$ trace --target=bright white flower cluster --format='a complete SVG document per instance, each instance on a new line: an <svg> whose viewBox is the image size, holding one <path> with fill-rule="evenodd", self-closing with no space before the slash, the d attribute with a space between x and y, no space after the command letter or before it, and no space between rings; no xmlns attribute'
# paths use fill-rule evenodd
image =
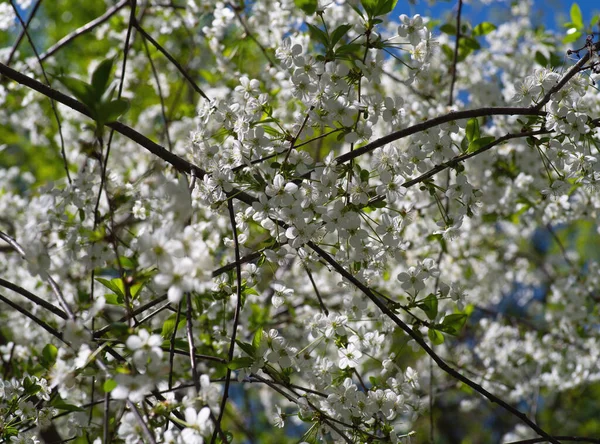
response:
<svg viewBox="0 0 600 444"><path fill-rule="evenodd" d="M140 42L128 45L127 64L119 49L127 35L114 25L131 20L128 8L114 7L117 18L92 30L99 44L112 47L105 61L72 61L91 81L63 78L53 86L83 102L95 121L85 119L55 90L59 125L49 115L43 95L49 87L19 78L1 64L2 74L42 93L38 95L9 83L0 87L0 121L11 123L5 151L26 135L25 147L60 147L56 168L0 169L0 288L1 337L0 354L6 370L0 382L0 440L39 442L31 428L53 427L66 439L85 434L88 439L190 443L252 439L284 440L290 423L305 431L301 442L410 442L428 408L439 409L445 396L475 414L480 397L466 395L469 389L519 406L550 393L583 390L600 380L597 317L598 260L592 247L598 239L600 166L598 162L600 98L583 72L598 66L598 44L589 41L579 54L588 65L556 65L557 36L532 29L530 1L515 3L509 23L461 27L455 58L452 24L437 29L427 17L392 14L389 1L333 2L254 1L247 4L191 0L184 6L150 4L136 25ZM97 92L104 75L115 88L121 81L132 108L127 114L112 114L123 104ZM1 4L0 30L15 25L13 9ZM39 69L16 52L13 67L26 73ZM264 423L263 412L273 420L274 431ZM170 57L156 59L154 49Z"/></svg>

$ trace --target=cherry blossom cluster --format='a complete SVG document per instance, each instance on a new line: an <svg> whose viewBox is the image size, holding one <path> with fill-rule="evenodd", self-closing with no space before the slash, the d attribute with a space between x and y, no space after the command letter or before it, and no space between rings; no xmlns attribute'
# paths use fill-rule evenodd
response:
<svg viewBox="0 0 600 444"><path fill-rule="evenodd" d="M12 67L0 65L3 75L17 83L0 84L0 117L35 144L55 148L61 171L48 183L16 167L0 170L0 353L6 370L0 381L0 441L35 442L50 427L67 440L83 435L90 441L195 443L237 441L267 430L281 440L289 430L301 430L301 442L416 442L448 391L465 412L491 400L522 423L509 436L554 438L518 409L541 394L582 390L600 379L597 315L598 264L589 249L569 244L569 229L597 239L600 170L598 164L600 100L590 75L598 62L598 45L590 38L574 59L555 62L560 36L532 28L530 0L512 6L512 20L496 26L486 22L456 30L419 15L399 14L391 1L333 2L256 1L250 4L191 0L182 8L146 4L138 20L129 3L114 7L114 19L92 30L93 37L117 49L134 36L125 54L111 49L107 60L86 64L76 77L43 84L41 66L57 69L59 62L51 57L27 58L17 51ZM112 66L106 81L131 104L131 111L102 121L100 111L115 102L84 104L83 84L92 89L102 82L103 67ZM0 4L0 30L16 30L16 8ZM176 48L171 36L189 37L189 48ZM52 97L60 126L47 111L47 97ZM553 248L534 244L544 234ZM197 48L185 66L176 61Z"/></svg>

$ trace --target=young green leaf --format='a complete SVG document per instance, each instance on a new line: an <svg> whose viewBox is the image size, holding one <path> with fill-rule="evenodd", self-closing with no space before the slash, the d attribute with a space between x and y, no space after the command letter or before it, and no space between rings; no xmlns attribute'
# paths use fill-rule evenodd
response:
<svg viewBox="0 0 600 444"><path fill-rule="evenodd" d="M56 361L58 351L57 347L51 344L47 344L42 351L42 356L41 363L45 368L49 368L53 366Z"/></svg>
<svg viewBox="0 0 600 444"><path fill-rule="evenodd" d="M466 127L466 136L468 141L471 142L480 138L480 132L479 123L477 118L473 118L469 120L468 121Z"/></svg>
<svg viewBox="0 0 600 444"><path fill-rule="evenodd" d="M171 314L163 323L161 335L164 339L170 339L175 329L175 322L177 317L176 313ZM186 322L185 317L181 316L180 317L177 327L177 331L184 326L185 326Z"/></svg>
<svg viewBox="0 0 600 444"><path fill-rule="evenodd" d="M250 357L240 357L234 359L226 365L231 370L237 370L239 369L251 367L254 362L254 359Z"/></svg>
<svg viewBox="0 0 600 444"><path fill-rule="evenodd" d="M440 31L450 35L455 35L456 33L456 28L453 24L447 23L444 24L440 26Z"/></svg>
<svg viewBox="0 0 600 444"><path fill-rule="evenodd" d="M562 42L566 44L567 43L572 43L578 40L583 34L575 28L574 27L567 30L567 35L563 38Z"/></svg>
<svg viewBox="0 0 600 444"><path fill-rule="evenodd" d="M571 21L576 29L580 31L584 31L584 25L581 10L578 4L577 3L573 3L570 10L570 15Z"/></svg>
<svg viewBox="0 0 600 444"><path fill-rule="evenodd" d="M330 48L333 48L337 43L352 27L352 25L347 24L343 24L338 27L331 33L330 44Z"/></svg>
<svg viewBox="0 0 600 444"><path fill-rule="evenodd" d="M319 28L313 25L307 23L307 24L311 38L312 39L322 44L327 48L329 48L330 47L329 42L329 38L327 34Z"/></svg>
<svg viewBox="0 0 600 444"><path fill-rule="evenodd" d="M102 278L96 278L96 281L100 283L104 286L118 295L124 298L124 287L123 282L121 278L116 278L109 280Z"/></svg>
<svg viewBox="0 0 600 444"><path fill-rule="evenodd" d="M482 137L475 140L470 143L467 150L467 153L472 153L478 151L482 148L491 143L495 141L495 137L491 136L485 136L487 137Z"/></svg>
<svg viewBox="0 0 600 444"><path fill-rule="evenodd" d="M385 15L389 13L394 9L396 5L398 0L379 0L377 3L377 8L375 12L375 16L380 16Z"/></svg>
<svg viewBox="0 0 600 444"><path fill-rule="evenodd" d="M263 328L261 327L259 328L258 328L254 335L253 339L252 344L253 349L258 350L260 346L262 340Z"/></svg>
<svg viewBox="0 0 600 444"><path fill-rule="evenodd" d="M460 39L459 44L459 46L470 50L476 50L481 49L481 45L472 37L468 37L464 36Z"/></svg>
<svg viewBox="0 0 600 444"><path fill-rule="evenodd" d="M115 380L111 379L106 379L103 385L103 390L105 393L109 393L116 388L118 384Z"/></svg>
<svg viewBox="0 0 600 444"><path fill-rule="evenodd" d="M94 90L92 86L83 81L73 77L67 76L61 76L56 78L81 102L85 105L93 112L95 108L96 102Z"/></svg>
<svg viewBox="0 0 600 444"><path fill-rule="evenodd" d="M308 15L311 15L315 13L318 5L318 1L316 0L294 0L294 4L298 7Z"/></svg>
<svg viewBox="0 0 600 444"><path fill-rule="evenodd" d="M486 35L498 28L496 28L496 26L491 23L487 22L483 22L479 24L473 29L472 35L476 37Z"/></svg>
<svg viewBox="0 0 600 444"><path fill-rule="evenodd" d="M378 0L361 0L361 4L367 13L368 17L370 18L374 18L378 5Z"/></svg>
<svg viewBox="0 0 600 444"><path fill-rule="evenodd" d="M442 333L432 328L429 328L428 332L428 336L434 345L439 345L443 343L444 343L444 337Z"/></svg>
<svg viewBox="0 0 600 444"><path fill-rule="evenodd" d="M458 335L458 334L464 325L467 319L467 315L462 313L456 313L454 314L446 315L440 326L440 329L445 332L452 335Z"/></svg>
<svg viewBox="0 0 600 444"><path fill-rule="evenodd" d="M425 312L427 316L430 320L434 320L436 318L438 311L438 301L434 294L430 293L427 297L424 298L422 302L418 303L417 306L418 307Z"/></svg>
<svg viewBox="0 0 600 444"><path fill-rule="evenodd" d="M98 123L103 124L115 121L129 109L129 101L125 99L117 99L110 102L100 104L97 109L97 115L96 119Z"/></svg>
<svg viewBox="0 0 600 444"><path fill-rule="evenodd" d="M114 58L103 60L94 71L92 75L91 85L94 91L95 97L98 102L106 90L107 89L114 62Z"/></svg>
<svg viewBox="0 0 600 444"><path fill-rule="evenodd" d="M254 357L256 353L256 349L254 348L252 344L244 342L241 341L236 339L236 344L247 354L252 357Z"/></svg>

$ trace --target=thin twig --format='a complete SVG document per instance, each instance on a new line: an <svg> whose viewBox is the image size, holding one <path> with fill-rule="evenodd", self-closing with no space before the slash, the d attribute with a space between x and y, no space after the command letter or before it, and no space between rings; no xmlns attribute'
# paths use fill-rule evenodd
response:
<svg viewBox="0 0 600 444"><path fill-rule="evenodd" d="M233 360L235 348L235 343L239 321L239 317L241 308L242 286L242 282L240 258L240 248L233 204L233 200L229 199L228 204L229 215L231 224L234 243L236 267L237 289L236 288L237 297L234 316L233 329L229 347L228 358L229 363ZM214 444L224 414L229 393L229 389L231 381L231 370L228 366L226 374L226 378L223 397L221 402L219 416L217 420L216 427L211 439L211 444Z"/></svg>
<svg viewBox="0 0 600 444"><path fill-rule="evenodd" d="M192 88L205 99L210 102L212 101L195 82L192 78L176 59L167 51L149 34L145 31L136 20L134 23L135 28L141 33L143 37L147 40L169 60L179 71L189 83Z"/></svg>
<svg viewBox="0 0 600 444"><path fill-rule="evenodd" d="M178 328L180 319L182 304L181 300L178 305L175 322L174 328L170 339L169 352L169 374L168 385L169 389L172 389L173 383L173 369L174 365L175 345L175 340L177 333Z"/></svg>
<svg viewBox="0 0 600 444"><path fill-rule="evenodd" d="M61 332L58 331L49 325L45 322L38 318L20 305L13 302L1 294L0 295L0 300L27 317L61 341L66 343Z"/></svg>
<svg viewBox="0 0 600 444"><path fill-rule="evenodd" d="M57 43L50 47L47 51L40 55L40 59L43 61L56 53L60 49L78 37L91 31L98 26L107 21L128 3L131 0L121 0L121 1L109 9L102 15L82 26L61 39Z"/></svg>
<svg viewBox="0 0 600 444"><path fill-rule="evenodd" d="M160 82L159 76L151 56L146 39L143 39L143 44L147 57L149 61L152 73L156 83L161 109L161 113L165 126L165 134L169 151L173 151L172 143L169 132L169 122L166 113L165 103Z"/></svg>
<svg viewBox="0 0 600 444"><path fill-rule="evenodd" d="M324 303L321 296L317 286L314 280L311 272L307 266L303 266L310 280L320 305L321 309L326 316L328 316L329 312Z"/></svg>
<svg viewBox="0 0 600 444"><path fill-rule="evenodd" d="M59 308L55 306L43 299L37 296L25 289L1 278L0 279L0 285L17 293L18 293L28 299L32 302L42 307L63 319L68 319L67 314Z"/></svg>
<svg viewBox="0 0 600 444"><path fill-rule="evenodd" d="M7 65L10 65L15 54L22 40L25 35L25 33L28 28L38 9L41 4L42 0L38 0L33 7L25 25L21 30L17 39L13 45L10 52L6 62Z"/></svg>
<svg viewBox="0 0 600 444"><path fill-rule="evenodd" d="M195 345L193 333L192 308L191 292L187 291L186 296L187 307L186 314L187 337L189 348L189 354L190 362L192 373L192 378L197 396L200 391L200 379L198 373L196 362L195 349Z"/></svg>
<svg viewBox="0 0 600 444"><path fill-rule="evenodd" d="M125 322L143 312L164 301L169 297L165 294L139 307L132 311L130 315L126 315L121 317L117 322ZM112 328L112 324L109 324L97 330L93 334L93 338L99 338L107 332Z"/></svg>
<svg viewBox="0 0 600 444"><path fill-rule="evenodd" d="M65 150L65 144L62 129L61 121L53 99L49 99L57 125L61 148L61 154L66 175L69 185L72 181L69 171L68 163ZM41 59L32 39L28 31L27 24L25 24L20 15L17 7L14 3L14 0L11 0L11 5L17 18L21 25L24 32L40 66L44 79L49 87L51 86L50 82L46 73Z"/></svg>

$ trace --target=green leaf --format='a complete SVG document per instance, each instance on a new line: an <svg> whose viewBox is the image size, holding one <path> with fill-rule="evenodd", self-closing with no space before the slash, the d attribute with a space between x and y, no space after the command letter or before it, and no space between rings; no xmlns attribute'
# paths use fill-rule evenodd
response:
<svg viewBox="0 0 600 444"><path fill-rule="evenodd" d="M115 380L111 379L106 379L103 385L103 390L105 393L109 393L116 388L118 384Z"/></svg>
<svg viewBox="0 0 600 444"><path fill-rule="evenodd" d="M311 15L315 13L318 5L318 0L294 0L294 4L308 15Z"/></svg>
<svg viewBox="0 0 600 444"><path fill-rule="evenodd" d="M92 75L91 85L94 91L95 95L97 101L101 101L100 100L107 88L109 83L109 79L113 68L114 58L103 60L94 71Z"/></svg>
<svg viewBox="0 0 600 444"><path fill-rule="evenodd" d="M486 35L498 28L495 25L491 23L487 22L483 22L479 24L473 29L472 35L476 37Z"/></svg>
<svg viewBox="0 0 600 444"><path fill-rule="evenodd" d="M539 51L536 51L535 57L535 61L540 65L543 67L549 66L548 65L549 63L547 58Z"/></svg>
<svg viewBox="0 0 600 444"><path fill-rule="evenodd" d="M480 44L474 38L470 37L463 36L460 40L459 42L459 46L466 48L470 50L477 50L481 48Z"/></svg>
<svg viewBox="0 0 600 444"><path fill-rule="evenodd" d="M77 411L81 412L82 411L86 411L82 408L78 407L78 406L66 403L65 401L58 397L51 399L50 404L51 406L61 410L73 412Z"/></svg>
<svg viewBox="0 0 600 444"><path fill-rule="evenodd" d="M460 331L464 325L468 316L463 313L456 313L454 314L446 315L440 326L440 330L452 335L457 335Z"/></svg>
<svg viewBox="0 0 600 444"><path fill-rule="evenodd" d="M438 301L434 294L430 293L427 297L424 298L421 302L416 305L425 312L427 316L430 320L434 320L436 318L438 311Z"/></svg>
<svg viewBox="0 0 600 444"><path fill-rule="evenodd" d="M567 43L572 43L576 41L582 36L582 32L576 30L576 28L569 28L571 29L567 30L567 35L563 38L562 42L566 44Z"/></svg>
<svg viewBox="0 0 600 444"><path fill-rule="evenodd" d="M353 4L355 3L351 2L349 3L348 3L353 10L363 19L364 19L363 13L362 12L358 6L358 4Z"/></svg>
<svg viewBox="0 0 600 444"><path fill-rule="evenodd" d="M440 26L440 31L450 35L456 35L456 28L453 24L447 23Z"/></svg>
<svg viewBox="0 0 600 444"><path fill-rule="evenodd" d="M124 298L123 296L119 296L113 293L112 293L104 295L107 304L113 305L122 306L124 302Z"/></svg>
<svg viewBox="0 0 600 444"><path fill-rule="evenodd" d="M330 47L329 42L329 38L327 34L319 28L313 25L307 23L307 25L309 29L309 33L311 37L312 40L316 40L318 42L322 44L327 48L329 48Z"/></svg>
<svg viewBox="0 0 600 444"><path fill-rule="evenodd" d="M170 339L175 329L175 323L177 319L177 315L178 314L174 313L168 317L164 322L162 327L161 336L165 339ZM186 321L184 317L180 316L180 318L177 327L177 331L185 325Z"/></svg>
<svg viewBox="0 0 600 444"><path fill-rule="evenodd" d="M41 364L47 369L53 366L56 361L58 351L57 347L51 344L47 344L42 351L42 355Z"/></svg>
<svg viewBox="0 0 600 444"><path fill-rule="evenodd" d="M36 394L41 390L41 386L30 381L28 384L23 384L24 390L25 390L25 394L31 396Z"/></svg>
<svg viewBox="0 0 600 444"><path fill-rule="evenodd" d="M469 144L467 151L467 153L470 153L478 151L482 148L496 140L495 137L491 136L487 136L475 140Z"/></svg>
<svg viewBox="0 0 600 444"><path fill-rule="evenodd" d="M375 17L375 13L377 9L378 5L378 0L361 0L361 3L363 7L367 13L368 17L371 18Z"/></svg>
<svg viewBox="0 0 600 444"><path fill-rule="evenodd" d="M361 182L368 182L370 175L370 174L369 170L365 169L362 169L360 172L360 178Z"/></svg>
<svg viewBox="0 0 600 444"><path fill-rule="evenodd" d="M254 335L252 343L252 347L256 350L258 350L260 346L262 340L263 332L263 328L261 327L259 328L258 328Z"/></svg>
<svg viewBox="0 0 600 444"><path fill-rule="evenodd" d="M85 105L94 113L97 102L94 90L92 86L76 78L68 76L61 76L56 78L81 102Z"/></svg>
<svg viewBox="0 0 600 444"><path fill-rule="evenodd" d="M124 298L124 287L123 282L121 278L116 278L109 280L102 278L96 278L96 281L100 283L110 290L116 293L120 297Z"/></svg>
<svg viewBox="0 0 600 444"><path fill-rule="evenodd" d="M102 124L115 121L123 114L129 109L129 101L125 99L117 99L110 102L106 102L101 104L97 107L97 111L96 120Z"/></svg>
<svg viewBox="0 0 600 444"><path fill-rule="evenodd" d="M252 366L254 362L254 358L250 357L239 357L241 358L236 358L227 364L227 366L230 370L234 370L251 367Z"/></svg>
<svg viewBox="0 0 600 444"><path fill-rule="evenodd" d="M444 337L442 333L432 328L429 328L428 332L428 336L434 345L440 345L440 344L444 343Z"/></svg>
<svg viewBox="0 0 600 444"><path fill-rule="evenodd" d="M317 444L320 442L319 437L319 429L318 424L314 423L310 428L305 434L301 437L299 442L310 444ZM306 422L313 422L311 417L304 418L299 416L300 419Z"/></svg>
<svg viewBox="0 0 600 444"><path fill-rule="evenodd" d="M573 24L577 29L583 31L584 29L584 25L581 10L578 4L577 3L573 3L570 10L570 17Z"/></svg>
<svg viewBox="0 0 600 444"><path fill-rule="evenodd" d="M466 136L468 141L471 142L480 138L480 132L479 123L477 118L473 118L469 120L468 121L466 127Z"/></svg>
<svg viewBox="0 0 600 444"><path fill-rule="evenodd" d="M331 33L330 42L330 48L333 49L333 48L337 43L352 27L352 25L347 24L343 24L338 27Z"/></svg>
<svg viewBox="0 0 600 444"><path fill-rule="evenodd" d="M384 208L387 206L387 202L385 199L381 199L375 201L367 207L365 208L373 209L380 208Z"/></svg>
<svg viewBox="0 0 600 444"><path fill-rule="evenodd" d="M353 44L340 45L335 52L336 58L340 58L348 55L352 55L357 53L363 46L363 45L353 43Z"/></svg>
<svg viewBox="0 0 600 444"><path fill-rule="evenodd" d="M453 60L454 56L452 48L448 45L446 44L442 44L441 47L442 51L447 58L449 60Z"/></svg>
<svg viewBox="0 0 600 444"><path fill-rule="evenodd" d="M254 348L252 344L244 342L241 341L236 339L236 344L247 354L252 357L255 357L256 353L256 349Z"/></svg>
<svg viewBox="0 0 600 444"><path fill-rule="evenodd" d="M131 296L135 299L140 292L145 286L147 282L147 280L141 280L143 281L138 281L133 284L130 288L130 292Z"/></svg>
<svg viewBox="0 0 600 444"><path fill-rule="evenodd" d="M377 7L374 15L377 16L385 15L389 13L394 9L396 5L398 0L381 0L377 1Z"/></svg>

